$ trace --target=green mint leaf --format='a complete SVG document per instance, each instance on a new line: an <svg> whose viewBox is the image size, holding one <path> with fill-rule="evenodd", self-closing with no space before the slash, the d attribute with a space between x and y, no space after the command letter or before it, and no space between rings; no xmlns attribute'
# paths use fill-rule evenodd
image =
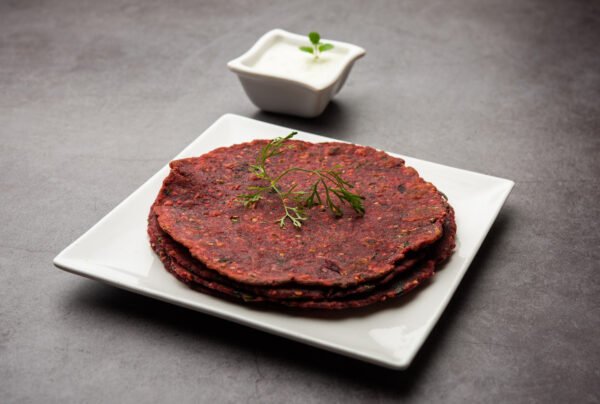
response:
<svg viewBox="0 0 600 404"><path fill-rule="evenodd" d="M309 38L311 42L312 43L316 45L318 44L320 40L320 36L319 33L315 32L310 32L308 35Z"/></svg>
<svg viewBox="0 0 600 404"><path fill-rule="evenodd" d="M301 49L299 50L310 53L311 54L313 54L313 48L308 46L302 46L298 48Z"/></svg>
<svg viewBox="0 0 600 404"><path fill-rule="evenodd" d="M319 46L319 51L322 52L330 50L334 48L335 47L331 44L327 43Z"/></svg>

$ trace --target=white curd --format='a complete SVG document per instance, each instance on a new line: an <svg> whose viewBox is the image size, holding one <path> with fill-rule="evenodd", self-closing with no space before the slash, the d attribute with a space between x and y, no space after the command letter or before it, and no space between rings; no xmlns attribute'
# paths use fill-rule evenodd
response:
<svg viewBox="0 0 600 404"><path fill-rule="evenodd" d="M312 54L299 50L299 45L279 39L273 42L258 58L247 65L260 73L303 82L314 87L321 87L331 83L339 76L344 60L345 50L335 48L329 51L321 53L317 60Z"/></svg>

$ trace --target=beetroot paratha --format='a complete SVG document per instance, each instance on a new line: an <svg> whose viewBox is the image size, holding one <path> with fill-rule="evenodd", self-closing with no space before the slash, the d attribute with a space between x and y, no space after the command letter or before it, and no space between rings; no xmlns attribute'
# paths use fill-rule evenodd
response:
<svg viewBox="0 0 600 404"><path fill-rule="evenodd" d="M167 269L178 279L193 288L206 293L235 300L256 303L274 304L303 309L323 309L336 310L361 307L395 298L412 290L433 276L435 268L445 261L451 254L454 248L456 228L453 211L450 210L448 218L444 224L444 235L431 251L429 257L419 263L411 270L402 272L390 282L380 286L375 286L372 291L355 294L337 299L329 298L318 300L278 299L270 297L260 296L245 292L240 288L230 284L224 284L200 277L180 265L166 253L162 239L158 232L150 231L150 236L152 240L152 245Z"/></svg>
<svg viewBox="0 0 600 404"><path fill-rule="evenodd" d="M247 285L236 283L207 268L204 264L193 258L186 249L175 241L159 227L155 215L151 214L149 218L149 225L148 229L150 238L152 244L158 244L163 253L185 270L207 281L212 281L235 288L243 292L272 299L287 299L310 300L335 299L366 292L391 281L400 273L408 270L424 258L439 244L443 242L444 237L431 246L426 248L427 251L421 251L412 258L407 258L397 263L393 271L383 278L368 282L348 288L324 288L288 285L289 286L272 286L262 287L254 285Z"/></svg>
<svg viewBox="0 0 600 404"><path fill-rule="evenodd" d="M259 184L259 180L248 169L248 162L252 162L267 141L256 141L225 148L217 149L200 157L174 161L154 206L160 228L208 269L234 282L245 285L267 286L300 285L322 288L348 288L381 278L393 272L396 265L411 252L417 252L441 238L448 205L434 186L420 178L415 170L405 166L403 161L368 147L336 143L315 144L291 140L284 152L268 161L267 170L279 172L291 166L309 169L338 167L345 180L355 185L354 191L365 197L366 215L358 216L348 209L342 218L336 218L322 207L314 207L307 211L311 219L299 230L290 226L280 229L275 223L281 215L281 204L277 197L268 195L252 209L244 208L237 199L249 186ZM298 189L307 188L309 180L306 176L290 174L280 183L285 189L297 183Z"/></svg>

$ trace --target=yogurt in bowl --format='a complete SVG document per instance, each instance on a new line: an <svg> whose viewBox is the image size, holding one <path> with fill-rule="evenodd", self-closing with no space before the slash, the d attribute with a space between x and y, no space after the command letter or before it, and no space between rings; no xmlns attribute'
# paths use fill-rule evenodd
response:
<svg viewBox="0 0 600 404"><path fill-rule="evenodd" d="M309 44L307 36L295 34L276 28L262 36L249 51L228 63L229 69L237 74L246 93L252 102L262 110L306 117L314 117L320 115L331 100L342 88L355 61L365 55L365 49L351 44L329 40L324 41L333 45L333 49L322 53L316 60L312 54L300 51L299 47Z"/></svg>

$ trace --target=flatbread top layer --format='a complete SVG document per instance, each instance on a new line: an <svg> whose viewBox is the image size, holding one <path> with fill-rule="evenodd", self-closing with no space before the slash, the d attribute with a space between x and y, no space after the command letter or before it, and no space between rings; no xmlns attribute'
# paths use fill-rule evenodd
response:
<svg viewBox="0 0 600 404"><path fill-rule="evenodd" d="M252 208L245 208L238 199L251 186L266 185L248 169L268 141L259 140L224 148L220 148L199 157L172 161L170 174L165 180L154 206L160 227L176 241L186 247L194 257L223 276L237 282L253 285L277 285L292 284L331 287L351 287L386 275L411 251L417 251L442 237L447 205L445 199L433 185L421 179L415 170L405 166L404 161L372 148L340 143L312 143L290 140L281 154L268 160L266 168L273 176L292 166L308 169L336 169L347 182L354 185L353 192L364 196L365 216L360 216L347 206L343 206L344 217L338 218L321 205L307 210L309 218L299 230L290 224L281 229L276 223L283 214L283 207L276 194L268 194ZM294 185L299 190L307 190L316 179L304 173L293 173L280 180L281 189L288 189Z"/></svg>

